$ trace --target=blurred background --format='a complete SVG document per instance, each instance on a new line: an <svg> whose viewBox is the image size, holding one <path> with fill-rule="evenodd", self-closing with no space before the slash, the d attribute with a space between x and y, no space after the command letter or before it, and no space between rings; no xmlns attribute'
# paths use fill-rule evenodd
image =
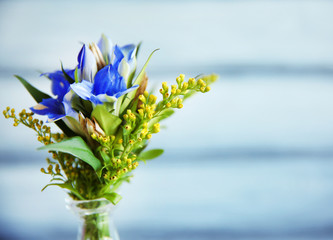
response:
<svg viewBox="0 0 333 240"><path fill-rule="evenodd" d="M151 148L165 148L165 155L136 169L132 183L121 188L123 198L115 210L114 218L122 240L159 239L191 240L219 239L333 239L333 71L333 0L303 0L171 1L25 1L0 1L0 109L10 106L18 110L34 105L34 101L12 74L19 74L49 93L49 82L39 76L40 71L47 72L59 69L61 60L66 69L74 67L82 42L98 41L101 33L108 35L115 43L122 44L143 42L138 61L142 66L151 51L160 48L152 58L147 71L151 86L158 88L162 81L172 83L181 72L192 78L201 73L217 73L221 77L208 94L199 94L186 102L184 108L166 122L167 128L152 138ZM60 189L51 187L41 194L40 190L50 179L39 172L40 168L46 166L47 153L35 151L39 145L32 131L23 127L13 128L12 122L1 117L0 156L0 239L12 240L75 239L78 224L74 215L65 208L65 193Z"/></svg>

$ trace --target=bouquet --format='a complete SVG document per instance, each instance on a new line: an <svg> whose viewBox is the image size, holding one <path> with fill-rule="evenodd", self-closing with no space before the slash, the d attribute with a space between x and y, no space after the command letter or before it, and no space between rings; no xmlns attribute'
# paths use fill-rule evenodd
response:
<svg viewBox="0 0 333 240"><path fill-rule="evenodd" d="M121 47L112 43L108 37L102 35L98 43L83 44L77 58L77 66L73 69L62 68L54 72L40 74L51 82L52 96L37 89L20 76L15 76L38 103L30 108L31 112L24 110L17 114L9 106L3 111L4 117L14 119L14 126L23 125L32 129L37 133L37 140L43 144L39 149L47 150L52 154L52 158L47 158L48 167L40 169L42 173L50 175L52 181L43 188L54 185L65 189L73 200L90 200L103 198L114 204L118 203L121 197L116 191L123 182L128 182L132 176L132 171L138 167L140 162L155 158L163 153L162 149L145 150L152 136L160 131L160 122L173 114L175 110L183 108L183 102L196 92L207 93L210 89L210 84L217 79L216 75L199 76L185 81L185 76L181 74L176 78L176 83L170 86L164 81L159 91L160 97L147 90L148 78L145 70L153 54L156 50L151 53L141 70L137 72L137 60L140 44L136 45L130 44ZM56 124L61 131L57 133L50 130L50 123ZM35 118L35 114L47 116L46 122Z"/></svg>

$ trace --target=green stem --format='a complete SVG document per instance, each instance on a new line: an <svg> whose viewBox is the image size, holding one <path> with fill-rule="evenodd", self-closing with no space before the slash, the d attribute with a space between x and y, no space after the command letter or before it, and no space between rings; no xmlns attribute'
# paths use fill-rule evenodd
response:
<svg viewBox="0 0 333 240"><path fill-rule="evenodd" d="M84 220L81 231L81 240L98 240L103 239L107 237L110 237L109 224L109 217L107 213L95 213L97 214L88 215L84 216L83 220Z"/></svg>

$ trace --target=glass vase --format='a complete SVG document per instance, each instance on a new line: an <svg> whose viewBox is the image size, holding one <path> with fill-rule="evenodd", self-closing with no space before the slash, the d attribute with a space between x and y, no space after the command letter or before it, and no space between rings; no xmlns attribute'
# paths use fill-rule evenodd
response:
<svg viewBox="0 0 333 240"><path fill-rule="evenodd" d="M119 236L114 224L112 217L112 213L115 207L112 203L105 199L88 200L84 201L78 201L70 199L66 199L66 206L79 217L80 221L78 232L77 240L119 240Z"/></svg>

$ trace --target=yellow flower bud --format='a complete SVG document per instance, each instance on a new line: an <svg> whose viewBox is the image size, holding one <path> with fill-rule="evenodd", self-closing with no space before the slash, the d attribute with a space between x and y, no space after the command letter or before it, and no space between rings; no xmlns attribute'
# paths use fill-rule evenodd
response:
<svg viewBox="0 0 333 240"><path fill-rule="evenodd" d="M188 81L188 83L190 87L194 87L196 82L195 83L195 79L194 78L190 78Z"/></svg>
<svg viewBox="0 0 333 240"><path fill-rule="evenodd" d="M150 95L149 98L149 102L150 104L154 104L156 100L155 96L154 95Z"/></svg>
<svg viewBox="0 0 333 240"><path fill-rule="evenodd" d="M146 99L144 95L139 95L139 97L138 97L140 101L145 102L146 102Z"/></svg>
<svg viewBox="0 0 333 240"><path fill-rule="evenodd" d="M144 96L147 98L149 94L148 91L144 91Z"/></svg>
<svg viewBox="0 0 333 240"><path fill-rule="evenodd" d="M205 90L205 92L207 92L211 90L211 89L208 85Z"/></svg>
<svg viewBox="0 0 333 240"><path fill-rule="evenodd" d="M97 135L94 133L92 133L91 136L92 139L96 140L97 139Z"/></svg>
<svg viewBox="0 0 333 240"><path fill-rule="evenodd" d="M59 174L60 174L60 169L59 164L56 164L55 169L56 173Z"/></svg>
<svg viewBox="0 0 333 240"><path fill-rule="evenodd" d="M149 134L147 135L147 139L149 139L153 136L150 134Z"/></svg>
<svg viewBox="0 0 333 240"><path fill-rule="evenodd" d="M164 91L168 91L168 87L167 82L162 82L162 87Z"/></svg>
<svg viewBox="0 0 333 240"><path fill-rule="evenodd" d="M180 94L181 93L181 89L177 89L176 92L176 94Z"/></svg>
<svg viewBox="0 0 333 240"><path fill-rule="evenodd" d="M185 89L186 91L188 87L188 83L186 82L184 82L182 88L183 92Z"/></svg>
<svg viewBox="0 0 333 240"><path fill-rule="evenodd" d="M144 113L143 109L139 109L138 112L141 117L145 116L144 115Z"/></svg>
<svg viewBox="0 0 333 240"><path fill-rule="evenodd" d="M170 108L171 107L171 103L169 101L166 105L167 108Z"/></svg>
<svg viewBox="0 0 333 240"><path fill-rule="evenodd" d="M123 139L119 139L118 142L118 144L122 144L123 143Z"/></svg>
<svg viewBox="0 0 333 240"><path fill-rule="evenodd" d="M134 140L132 139L130 139L129 142L129 144L132 144L130 145L134 144Z"/></svg>
<svg viewBox="0 0 333 240"><path fill-rule="evenodd" d="M183 108L183 104L179 104L177 107L180 109Z"/></svg>
<svg viewBox="0 0 333 240"><path fill-rule="evenodd" d="M200 78L197 82L197 84L201 86L203 83L204 85L204 81L201 79Z"/></svg>
<svg viewBox="0 0 333 240"><path fill-rule="evenodd" d="M160 130L160 125L161 124L157 123L153 125L153 133L158 133Z"/></svg>

